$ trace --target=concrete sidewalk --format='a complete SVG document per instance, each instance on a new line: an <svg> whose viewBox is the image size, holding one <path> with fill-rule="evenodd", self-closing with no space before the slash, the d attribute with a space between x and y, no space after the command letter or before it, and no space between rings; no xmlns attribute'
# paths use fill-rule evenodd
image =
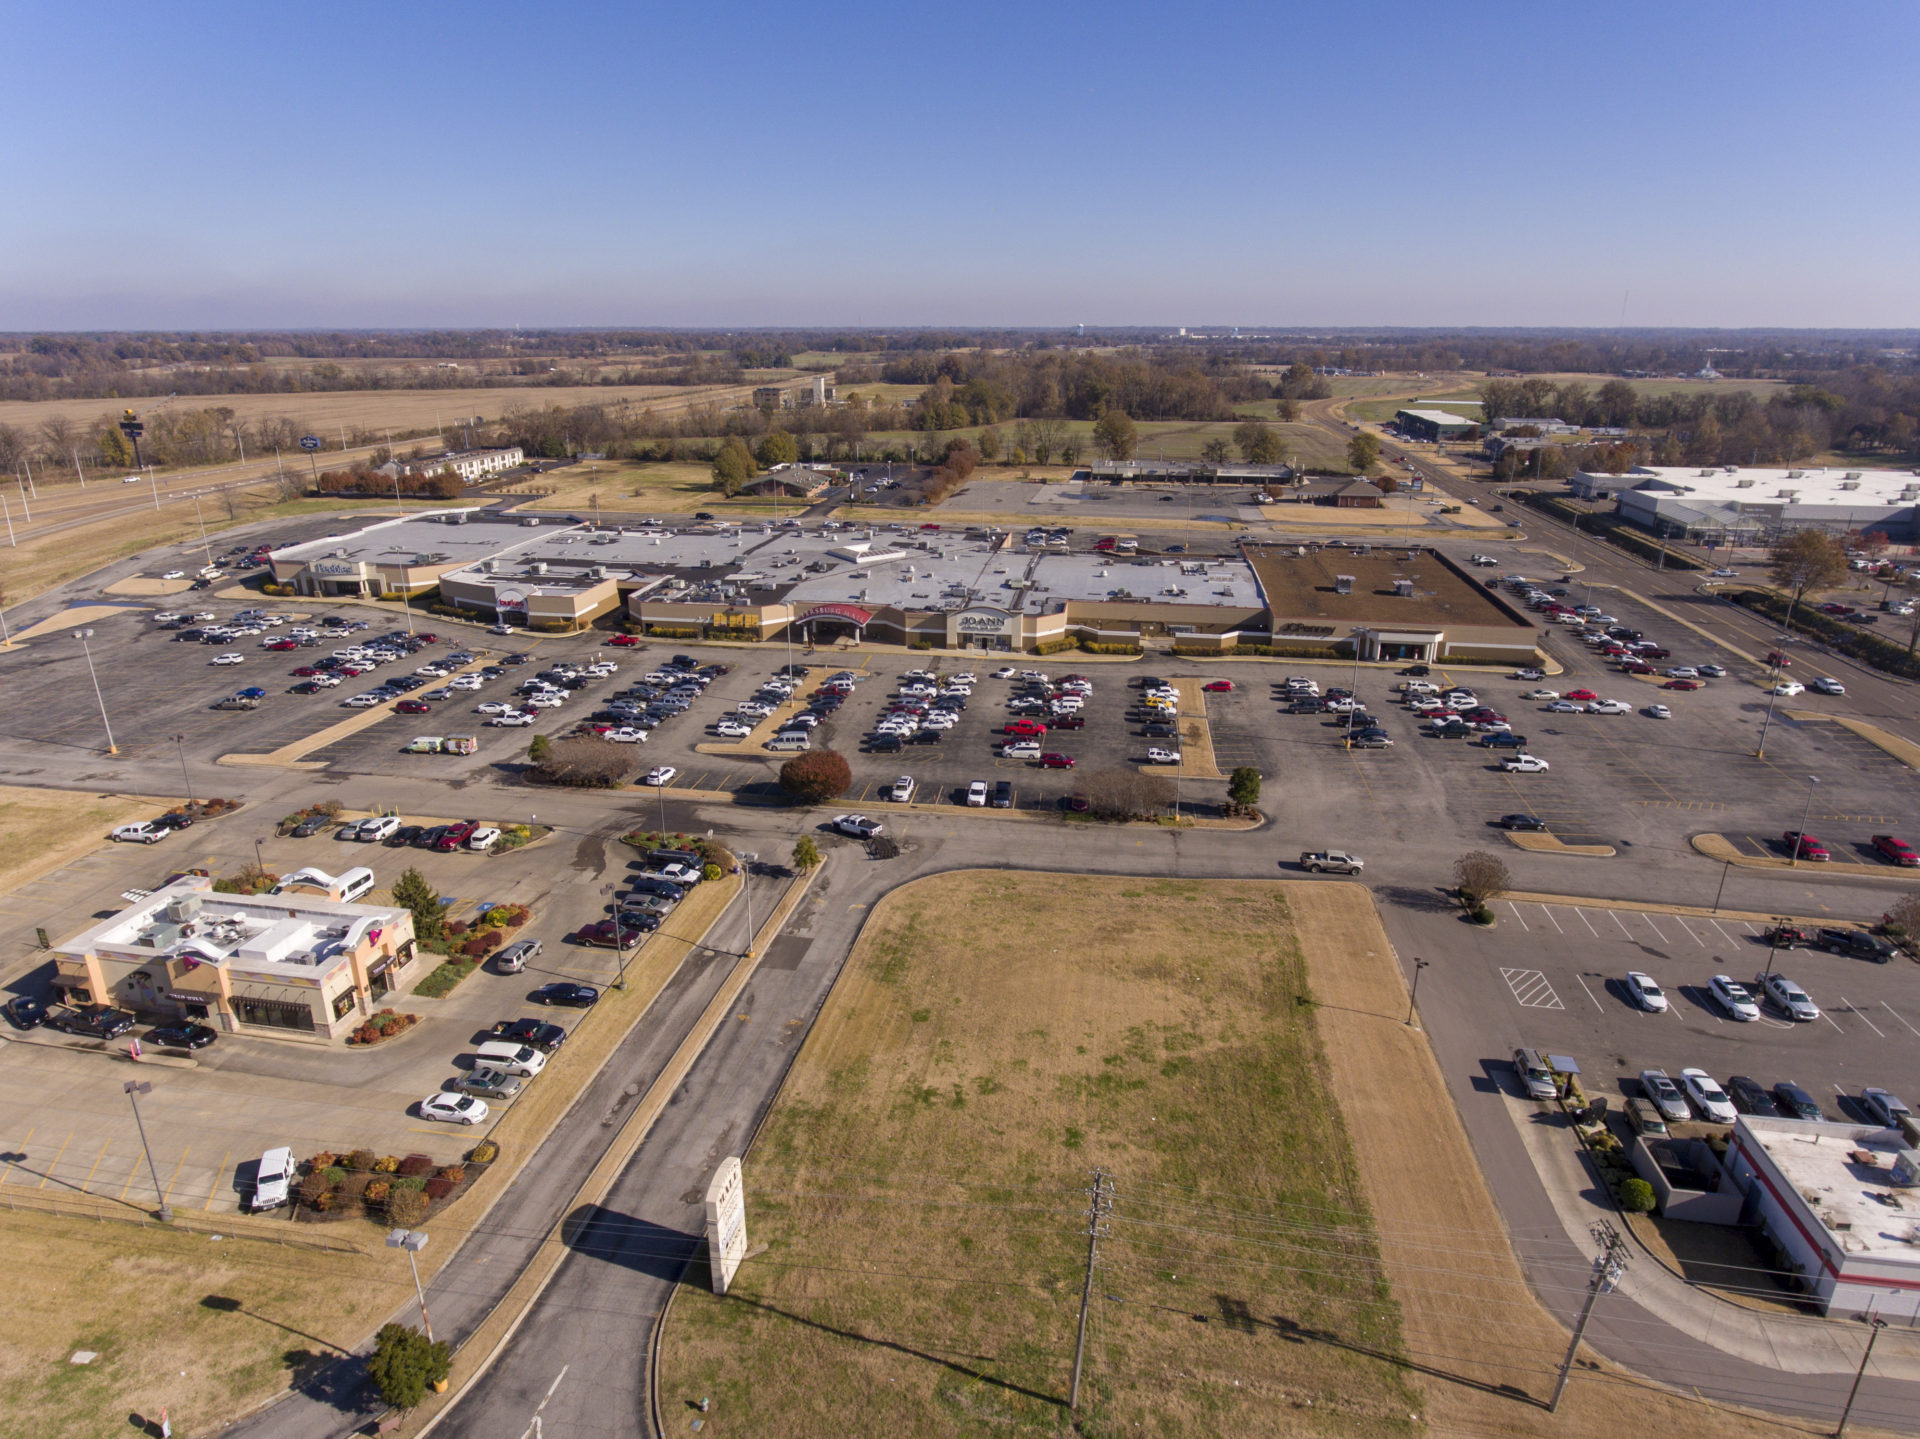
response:
<svg viewBox="0 0 1920 1439"><path fill-rule="evenodd" d="M1728 1355L1778 1372L1804 1374L1851 1374L1858 1369L1868 1332L1857 1323L1761 1311L1736 1304L1683 1280L1637 1242L1626 1273L1614 1291L1685 1334ZM1503 1093L1503 1100L1566 1234L1582 1244L1592 1220L1619 1218L1605 1187L1592 1170L1566 1116L1559 1111ZM1874 1351L1870 1374L1887 1379L1920 1382L1920 1330L1891 1326L1883 1331ZM1630 1235L1630 1226L1617 1226Z"/></svg>

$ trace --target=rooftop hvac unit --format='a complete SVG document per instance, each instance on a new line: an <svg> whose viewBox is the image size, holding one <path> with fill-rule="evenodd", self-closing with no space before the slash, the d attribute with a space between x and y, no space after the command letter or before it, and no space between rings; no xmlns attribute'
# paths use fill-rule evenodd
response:
<svg viewBox="0 0 1920 1439"><path fill-rule="evenodd" d="M1857 479L1847 479L1839 482L1838 489L1845 491L1858 491L1861 487L1861 482Z"/></svg>
<svg viewBox="0 0 1920 1439"><path fill-rule="evenodd" d="M1857 482L1863 479L1863 472L1846 472L1844 476L1844 480Z"/></svg>
<svg viewBox="0 0 1920 1439"><path fill-rule="evenodd" d="M1743 489L1755 487L1756 481L1751 478L1745 478L1736 481L1735 487Z"/></svg>
<svg viewBox="0 0 1920 1439"><path fill-rule="evenodd" d="M444 518L445 523L453 525L463 525L469 522L469 512L461 511L447 514Z"/></svg>
<svg viewBox="0 0 1920 1439"><path fill-rule="evenodd" d="M1393 582L1394 594L1398 597L1412 598L1414 594L1414 586L1412 581L1407 579L1397 579Z"/></svg>
<svg viewBox="0 0 1920 1439"><path fill-rule="evenodd" d="M532 575L543 576L548 573L548 566L547 562L541 561L535 561L530 564L529 571Z"/></svg>
<svg viewBox="0 0 1920 1439"><path fill-rule="evenodd" d="M592 578L597 580L606 578L608 573L607 565L602 564L596 564L590 568L589 573Z"/></svg>
<svg viewBox="0 0 1920 1439"><path fill-rule="evenodd" d="M1354 576L1341 574L1335 576L1335 594L1349 595L1353 592Z"/></svg>
<svg viewBox="0 0 1920 1439"><path fill-rule="evenodd" d="M176 925L193 919L199 912L204 901L197 895L183 895L170 900L165 909L165 914L168 921Z"/></svg>

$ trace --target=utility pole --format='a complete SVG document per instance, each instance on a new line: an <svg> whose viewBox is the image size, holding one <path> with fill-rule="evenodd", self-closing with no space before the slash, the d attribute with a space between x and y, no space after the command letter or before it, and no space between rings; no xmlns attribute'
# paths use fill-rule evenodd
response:
<svg viewBox="0 0 1920 1439"><path fill-rule="evenodd" d="M1083 1364L1085 1343L1098 1241L1107 1231L1103 1221L1113 1206L1113 1191L1111 1177L1102 1169L1095 1169L1092 1174L1093 1183L1089 1191L1088 1232L1089 1243L1071 1381L1069 1405L1070 1410L1077 1410Z"/></svg>
<svg viewBox="0 0 1920 1439"><path fill-rule="evenodd" d="M143 1121L139 1111L138 1096L152 1092L151 1082L130 1080L124 1083L123 1088L130 1101L143 1150L147 1160L158 1203L154 1216L162 1223L171 1222L172 1212L166 1201L166 1194L158 1179L157 1171L145 1133Z"/></svg>
<svg viewBox="0 0 1920 1439"><path fill-rule="evenodd" d="M1846 1432L1850 1414L1870 1360L1878 1333L1887 1326L1888 1321L1872 1313L1858 1316L1869 1326L1868 1338L1858 1370L1833 1439L1842 1439Z"/></svg>
<svg viewBox="0 0 1920 1439"><path fill-rule="evenodd" d="M1591 1232L1603 1251L1594 1259L1586 1298L1572 1334L1548 1407L1549 1414L1555 1412L1567 1386L1572 1365L1597 1299L1602 1293L1611 1291L1625 1271L1624 1242L1609 1221L1599 1219L1591 1227Z"/></svg>

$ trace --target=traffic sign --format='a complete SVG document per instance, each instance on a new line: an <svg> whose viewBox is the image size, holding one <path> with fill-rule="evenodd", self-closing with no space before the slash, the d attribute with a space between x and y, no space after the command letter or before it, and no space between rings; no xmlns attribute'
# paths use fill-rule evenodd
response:
<svg viewBox="0 0 1920 1439"><path fill-rule="evenodd" d="M310 452L319 450L323 443L319 437L308 435L300 437L299 444L302 449Z"/></svg>

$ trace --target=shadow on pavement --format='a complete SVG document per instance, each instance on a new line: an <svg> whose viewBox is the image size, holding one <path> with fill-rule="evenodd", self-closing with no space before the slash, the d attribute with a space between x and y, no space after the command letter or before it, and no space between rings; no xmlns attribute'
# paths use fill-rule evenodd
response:
<svg viewBox="0 0 1920 1439"><path fill-rule="evenodd" d="M562 1228L562 1240L569 1250L589 1258L619 1265L661 1280L677 1281L693 1257L704 1248L704 1237L676 1230L596 1205L582 1205L569 1215Z"/></svg>

